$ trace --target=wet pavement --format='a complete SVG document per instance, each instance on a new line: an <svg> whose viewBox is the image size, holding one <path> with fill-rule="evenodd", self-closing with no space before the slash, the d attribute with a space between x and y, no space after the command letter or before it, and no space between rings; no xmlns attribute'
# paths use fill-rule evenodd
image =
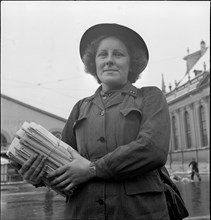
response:
<svg viewBox="0 0 211 220"><path fill-rule="evenodd" d="M210 185L209 176L207 176L201 175L202 179L201 183L196 178L194 182L180 182L176 183L180 191L186 205L189 212L189 217L186 219L201 220L206 220L210 219Z"/></svg>
<svg viewBox="0 0 211 220"><path fill-rule="evenodd" d="M34 187L30 187L26 188L18 186L14 187L1 190L1 220L60 220L69 219L64 215L65 207L65 198L48 189L44 187L35 189ZM210 219L210 196L209 176L202 176L202 181L195 180L195 182L180 182L176 183L180 190L188 209L190 215L186 220L205 220Z"/></svg>
<svg viewBox="0 0 211 220"><path fill-rule="evenodd" d="M48 190L44 188L39 188L41 189L36 189L32 191L26 192L1 192L1 220L63 220L64 218L65 198L60 195L58 195L52 191L48 191Z"/></svg>

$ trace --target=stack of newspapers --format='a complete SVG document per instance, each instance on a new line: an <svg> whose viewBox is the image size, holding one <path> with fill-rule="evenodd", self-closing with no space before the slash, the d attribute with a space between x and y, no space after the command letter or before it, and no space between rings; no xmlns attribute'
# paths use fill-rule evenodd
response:
<svg viewBox="0 0 211 220"><path fill-rule="evenodd" d="M7 152L8 157L13 161L20 165L22 165L31 157L36 154L43 155L47 158L44 165L46 168L45 174L42 179L46 186L50 187L58 193L64 196L68 195L68 194L60 191L51 187L47 178L46 177L47 174L68 163L72 161L72 157L71 153L67 150L68 146L73 152L75 150L56 137L43 127L33 122L27 123L29 122L24 122L20 129L16 132L16 136L12 142Z"/></svg>

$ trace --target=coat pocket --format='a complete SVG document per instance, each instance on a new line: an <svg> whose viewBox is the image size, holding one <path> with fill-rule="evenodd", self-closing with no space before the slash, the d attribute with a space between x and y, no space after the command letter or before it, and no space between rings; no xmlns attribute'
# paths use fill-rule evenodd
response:
<svg viewBox="0 0 211 220"><path fill-rule="evenodd" d="M84 143L87 142L86 140L87 136L86 138L86 132L83 128L85 122L86 124L86 121L88 117L87 115L81 115L75 122L73 125L73 132L76 137L77 148L79 153L83 156L87 158L88 156L88 155L84 147Z"/></svg>
<svg viewBox="0 0 211 220"><path fill-rule="evenodd" d="M164 187L162 182L158 177L156 173L150 172L152 173L136 177L129 180L124 183L125 191L126 194L128 195L132 195L145 193L152 192L162 192L164 191Z"/></svg>
<svg viewBox="0 0 211 220"><path fill-rule="evenodd" d="M136 139L139 132L141 123L142 115L141 111L137 108L132 107L128 108L125 108L120 110L120 117L118 125L118 131L120 131L118 134L117 140L118 140L117 144L119 145L123 144L128 143Z"/></svg>
<svg viewBox="0 0 211 220"><path fill-rule="evenodd" d="M142 114L142 113L139 109L132 107L128 108L126 108L119 111L125 116L125 117L131 113L134 113L139 115L140 118Z"/></svg>
<svg viewBox="0 0 211 220"><path fill-rule="evenodd" d="M79 118L74 122L73 127L73 131L75 135L75 131L76 129L84 120L88 118L88 116L86 115L81 115L83 116L79 116Z"/></svg>

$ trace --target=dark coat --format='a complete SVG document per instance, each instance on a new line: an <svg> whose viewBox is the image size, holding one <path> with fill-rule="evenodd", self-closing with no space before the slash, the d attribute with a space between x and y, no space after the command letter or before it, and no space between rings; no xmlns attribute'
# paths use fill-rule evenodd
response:
<svg viewBox="0 0 211 220"><path fill-rule="evenodd" d="M166 162L169 147L170 129L170 124L168 108L165 97L159 89L155 87L145 87L138 89L128 82L122 89L103 102L100 92L100 87L93 96L81 100L75 105L65 126L62 137L65 142L78 150L80 154L90 160L95 162L97 173L97 177L86 183L79 185L73 196L68 199L67 208L67 214L70 220L151 220L169 220L163 185L157 174L156 168L163 166Z"/></svg>

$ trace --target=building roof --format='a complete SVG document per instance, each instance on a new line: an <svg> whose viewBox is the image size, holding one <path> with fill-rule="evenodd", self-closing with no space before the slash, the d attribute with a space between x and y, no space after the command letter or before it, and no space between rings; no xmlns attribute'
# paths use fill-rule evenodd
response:
<svg viewBox="0 0 211 220"><path fill-rule="evenodd" d="M176 100L180 99L185 96L190 95L188 94L196 92L199 90L206 87L209 87L210 83L210 72L206 71L202 71L202 72L189 81L186 82L164 95L166 95L167 102L169 103L173 101L175 102Z"/></svg>
<svg viewBox="0 0 211 220"><path fill-rule="evenodd" d="M66 122L66 119L61 117L57 115L55 115L51 113L38 108L30 105L18 100L3 94L1 94L1 98L3 98L7 100L11 101L15 103L30 109L46 115L62 121Z"/></svg>
<svg viewBox="0 0 211 220"><path fill-rule="evenodd" d="M205 53L201 53L201 51L198 51L189 55L190 56L186 61L187 69L187 73L186 71L184 78L178 83L183 84L188 82L188 81L193 79L199 75L204 72L210 72L210 47L206 47L206 48L204 52Z"/></svg>
<svg viewBox="0 0 211 220"><path fill-rule="evenodd" d="M187 69L187 73L190 72L190 71L195 65L203 55L201 52L201 50L198 51L197 51L194 53L190 54L183 59L186 60Z"/></svg>
<svg viewBox="0 0 211 220"><path fill-rule="evenodd" d="M174 90L179 88L196 78L199 78L196 76L203 75L203 73L208 72L210 73L210 47L206 46L205 42L203 41L201 41L201 49L190 54L189 53L189 48L188 51L188 55L183 58L186 62L186 68L187 66L186 73L185 71L183 78L178 81L175 80L175 88L171 88L174 87L170 85L169 88L170 91L167 91L167 93L171 93L173 89Z"/></svg>
<svg viewBox="0 0 211 220"><path fill-rule="evenodd" d="M183 58L186 62L187 69L185 74L190 73L190 71L194 68L196 70L203 70L205 71L209 69L210 68L209 64L210 60L209 54L210 47L207 47L205 42L203 41L201 41L200 46L200 50L194 52L190 54L189 53L189 48L188 51L188 55Z"/></svg>

